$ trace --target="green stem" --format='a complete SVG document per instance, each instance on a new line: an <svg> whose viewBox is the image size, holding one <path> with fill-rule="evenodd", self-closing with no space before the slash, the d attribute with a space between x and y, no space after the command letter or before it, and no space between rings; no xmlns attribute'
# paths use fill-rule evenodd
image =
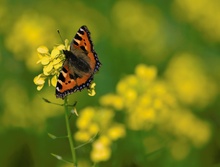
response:
<svg viewBox="0 0 220 167"><path fill-rule="evenodd" d="M72 155L73 165L75 167L77 167L76 155L74 147L73 138L70 126L68 114L68 105L67 96L64 100L64 102L65 116L67 131L67 135L69 142L71 150Z"/></svg>

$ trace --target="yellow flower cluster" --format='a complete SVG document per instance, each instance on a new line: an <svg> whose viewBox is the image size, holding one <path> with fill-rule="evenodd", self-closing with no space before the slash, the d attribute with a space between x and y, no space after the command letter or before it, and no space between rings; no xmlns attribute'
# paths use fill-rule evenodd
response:
<svg viewBox="0 0 220 167"><path fill-rule="evenodd" d="M62 51L63 50L67 48L68 48L68 40L65 40L65 46L61 44L62 45L59 45L55 46L51 52L51 54L49 51L47 47L43 46L39 47L37 50L39 58L40 59L36 62L41 64L43 67L43 72L34 78L34 82L37 86L37 90L41 90L43 87L45 83L45 80L48 79L48 84L54 86L54 87L56 86L57 78L59 74L59 72L62 66L63 62L65 58Z"/></svg>
<svg viewBox="0 0 220 167"><path fill-rule="evenodd" d="M128 114L127 117L128 127L134 130L146 129L150 128L155 121L156 112L155 111L156 108L160 108L163 102L157 96L159 96L166 93L161 83L155 83L155 79L157 75L157 70L153 67L147 67L144 64L138 65L135 71L135 75L130 75L125 78L118 83L117 88L117 95L110 94L106 95L101 98L100 103L105 106L111 106L118 110L125 109ZM171 99L166 97L164 100L168 101ZM155 109L151 107L154 105Z"/></svg>
<svg viewBox="0 0 220 167"><path fill-rule="evenodd" d="M166 141L169 137L169 143L167 147L174 159L179 160L183 159L189 154L191 146L200 147L207 143L211 136L210 124L200 119L187 107L193 105L200 108L200 102L206 105L214 98L215 85L207 75L196 57L190 54L183 53L175 57L169 65L164 77L160 79L157 75L157 68L140 64L135 68L135 73L127 76L118 82L115 94L111 93L103 96L100 99L101 108L87 107L80 112L81 114L77 122L78 131L75 135L75 139L82 142L88 141L94 136L99 135L92 145L91 158L94 162L105 161L109 159L111 155L111 146L112 142L125 136L125 127L135 131L145 131L156 130L161 136L144 137L143 142L147 152L161 148L161 137L162 135ZM118 112L125 112L125 125L114 122L114 115ZM202 94L209 87L213 87L208 94Z"/></svg>
<svg viewBox="0 0 220 167"><path fill-rule="evenodd" d="M210 139L211 133L209 125L205 122L196 117L190 110L183 106L178 103L179 99L174 92L172 85L168 82L166 80L158 79L157 74L156 68L140 64L135 68L135 74L129 75L120 81L117 85L116 94L108 94L102 97L100 101L101 105L105 107L111 107L115 110L124 111L126 112L127 127L133 130L142 130L147 131L157 127L160 132L165 135L174 136L173 141L174 142L182 141L183 137L185 141L185 148L178 149L176 150L186 149L192 144L197 147L204 145ZM174 158L180 159L185 157L188 153L186 150L185 154L178 153L177 155L176 151L172 152L173 149L170 146L171 154L175 152ZM193 94L193 88L191 93ZM172 71L175 73L175 70Z"/></svg>
<svg viewBox="0 0 220 167"><path fill-rule="evenodd" d="M92 145L91 158L94 163L95 162L105 161L109 159L111 155L111 148L112 141L114 141L125 136L125 127L121 124L117 123L113 121L114 117L114 111L109 109L103 108L95 109L97 108L87 107L80 112L80 116L77 120L76 124L78 129L79 129L75 134L75 136L74 136L76 140L82 142L86 142L98 134L98 139L94 141Z"/></svg>
<svg viewBox="0 0 220 167"><path fill-rule="evenodd" d="M177 95L179 100L183 103L187 105L194 105L199 107L203 107L208 105L213 99L217 94L218 91L216 83L213 80L207 73L204 68L201 59L197 55L189 53L185 52L187 53L180 53L175 55L171 60L166 71L166 76L167 80L172 87L175 91Z"/></svg>
<svg viewBox="0 0 220 167"><path fill-rule="evenodd" d="M1 27L4 27L5 34L6 34L5 47L12 52L15 59L21 61L23 61L28 69L33 72L37 70L38 70L38 66L34 63L37 61L36 52L36 47L37 47L42 43L46 43L50 45L51 45L53 40L55 40L57 36L50 30L54 28L52 27L57 27L56 22L50 17L41 14L35 11L31 10L25 10L19 9L17 10L22 10L19 15L15 16L14 14L14 19L11 18L9 22L8 18L9 20L7 13L10 11L7 11L9 7L3 7L2 3L1 6L1 15L3 10L7 9L3 17L1 17L8 21L7 24L1 24L0 28ZM10 33L5 33L8 32L9 26L10 28ZM16 40L16 44L15 46L15 42Z"/></svg>

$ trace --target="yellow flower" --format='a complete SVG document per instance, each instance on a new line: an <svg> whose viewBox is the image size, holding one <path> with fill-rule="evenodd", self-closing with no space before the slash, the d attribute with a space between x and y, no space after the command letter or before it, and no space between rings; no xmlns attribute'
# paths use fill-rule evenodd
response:
<svg viewBox="0 0 220 167"><path fill-rule="evenodd" d="M34 78L34 82L37 86L37 89L38 91L42 89L44 85L45 81L45 77L41 74L40 74Z"/></svg>
<svg viewBox="0 0 220 167"><path fill-rule="evenodd" d="M57 78L59 74L59 72L62 66L63 62L65 58L62 51L63 50L67 48L68 48L68 40L65 40L65 46L62 44L54 47L50 54L48 47L44 46L40 46L37 50L39 59L37 62L38 64L40 63L43 67L43 73L40 74L34 78L34 82L37 86L37 90L41 90L43 87L47 78L49 86L51 85L55 87L56 86Z"/></svg>
<svg viewBox="0 0 220 167"><path fill-rule="evenodd" d="M88 107L86 108L82 111L81 112L80 116L77 120L76 124L79 129L84 129L88 128L89 125L93 118L95 114L95 110L91 107Z"/></svg>
<svg viewBox="0 0 220 167"><path fill-rule="evenodd" d="M95 96L96 92L95 93L95 88L96 84L94 83L93 82L90 86L90 88L88 90L88 95L91 96Z"/></svg>
<svg viewBox="0 0 220 167"><path fill-rule="evenodd" d="M99 139L94 142L92 146L93 146L93 149L91 153L91 157L92 161L96 162L105 161L109 159L111 155L111 148L110 150L109 146L111 142L108 137L104 136L101 136Z"/></svg>
<svg viewBox="0 0 220 167"><path fill-rule="evenodd" d="M76 132L75 136L74 136L76 140L83 142L85 142L89 140L91 138L96 134L98 133L100 128L99 127L97 123L97 122L94 121L96 116L96 111L95 109L91 107L88 107L86 108L80 112L80 116L77 120L76 125L79 130Z"/></svg>
<svg viewBox="0 0 220 167"><path fill-rule="evenodd" d="M51 83L53 87L55 87L57 82L57 77L58 76L54 75L51 80Z"/></svg>
<svg viewBox="0 0 220 167"><path fill-rule="evenodd" d="M78 141L82 142L86 142L98 134L99 134L92 146L91 158L93 162L105 161L109 159L111 155L111 150L110 148L113 140L117 140L120 138L124 137L126 132L125 127L121 124L112 122L114 121L114 114L113 110L108 109L104 108L100 108L96 109L91 107L87 107L80 112L80 116L77 121L76 124L79 130L75 133L74 138Z"/></svg>
<svg viewBox="0 0 220 167"><path fill-rule="evenodd" d="M125 127L121 124L117 124L113 125L113 126L109 128L107 133L109 137L113 140L117 140L119 138L124 137L126 132L125 131Z"/></svg>
<svg viewBox="0 0 220 167"><path fill-rule="evenodd" d="M86 142L91 139L91 135L86 131L79 131L75 133L74 136L75 139L82 142Z"/></svg>
<svg viewBox="0 0 220 167"><path fill-rule="evenodd" d="M145 80L145 82L149 82L154 80L156 78L157 74L157 70L156 68L152 66L153 67L149 66L149 67L143 64L139 64L135 69L135 73L137 76L138 77Z"/></svg>
<svg viewBox="0 0 220 167"><path fill-rule="evenodd" d="M178 96L179 100L180 100L184 103L190 105L196 105L200 107L203 107L209 104L217 94L217 85L207 73L205 69L203 67L203 63L199 57L199 56L189 53L180 53L175 56L170 62L170 63L166 72L166 76L168 80L168 81L176 92Z"/></svg>
<svg viewBox="0 0 220 167"><path fill-rule="evenodd" d="M124 103L122 98L120 98L122 97L117 95L111 94L106 94L108 95L103 95L105 96L101 97L100 101L101 105L106 106L111 106L115 108L116 110L120 110L124 107Z"/></svg>
<svg viewBox="0 0 220 167"><path fill-rule="evenodd" d="M98 133L100 129L97 123L91 123L88 128L88 132L92 135L97 134Z"/></svg>

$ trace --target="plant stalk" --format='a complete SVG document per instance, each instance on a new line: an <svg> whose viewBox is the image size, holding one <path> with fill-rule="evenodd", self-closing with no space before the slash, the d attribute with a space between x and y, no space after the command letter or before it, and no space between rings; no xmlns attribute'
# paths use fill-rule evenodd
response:
<svg viewBox="0 0 220 167"><path fill-rule="evenodd" d="M64 100L65 117L67 131L67 135L69 142L71 150L72 157L73 163L73 167L77 167L76 153L75 152L73 138L70 126L68 114L68 101L66 96Z"/></svg>

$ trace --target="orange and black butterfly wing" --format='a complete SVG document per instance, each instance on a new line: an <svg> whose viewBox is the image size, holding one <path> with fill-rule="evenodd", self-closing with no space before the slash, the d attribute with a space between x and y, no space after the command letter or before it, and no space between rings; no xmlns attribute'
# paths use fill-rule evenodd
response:
<svg viewBox="0 0 220 167"><path fill-rule="evenodd" d="M98 71L101 64L98 58L97 54L94 49L93 44L91 40L90 33L87 27L85 25L81 27L80 28L73 39L72 44L71 42L70 50L72 51L76 49L82 50L86 52L88 57L89 57L90 61L89 64L90 62L91 69L92 69L94 73Z"/></svg>
<svg viewBox="0 0 220 167"><path fill-rule="evenodd" d="M73 92L77 91L78 88L76 82L75 78L77 78L70 73L70 69L69 64L67 60L65 60L61 71L58 77L56 88L56 97L58 98L62 98L62 99L69 94L71 94Z"/></svg>
<svg viewBox="0 0 220 167"><path fill-rule="evenodd" d="M56 97L61 98L63 98L69 94L85 88L89 88L90 84L93 79L93 75L98 71L101 64L95 51L94 50L90 35L90 33L86 26L82 26L78 31L73 39L73 40L70 47L70 51L65 50L63 51L66 57L66 59L63 65L62 69L58 78L56 89Z"/></svg>
<svg viewBox="0 0 220 167"><path fill-rule="evenodd" d="M88 62L90 66L92 72L90 73L85 74L83 77L78 77L76 80L78 87L79 85L79 90L81 90L86 87L88 88L90 84L93 79L93 75L98 71L101 64L99 60L96 52L95 52L88 28L84 25L85 26L80 27L73 40L70 46L70 50L73 52L77 49L85 52L88 57Z"/></svg>

